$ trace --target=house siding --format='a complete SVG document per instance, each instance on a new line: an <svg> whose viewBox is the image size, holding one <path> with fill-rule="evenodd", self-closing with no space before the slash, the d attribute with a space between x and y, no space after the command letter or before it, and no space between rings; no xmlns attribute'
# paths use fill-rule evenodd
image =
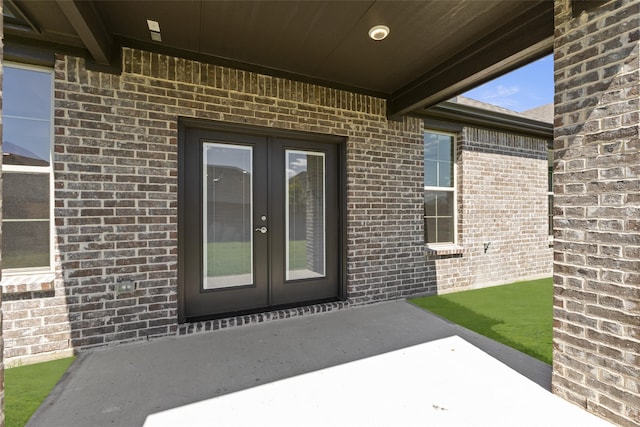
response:
<svg viewBox="0 0 640 427"><path fill-rule="evenodd" d="M638 92L640 88L639 41L640 4L636 1L582 2L556 1L555 79L556 85L554 191L556 195L555 215L554 320L553 391L564 398L620 426L637 426L640 422L640 285L640 161Z"/></svg>
<svg viewBox="0 0 640 427"><path fill-rule="evenodd" d="M471 193L459 192L462 230L473 230L484 221L476 217L484 213L471 206L485 206L487 197L510 189L508 179L527 179L530 196L544 193L537 203L525 197L517 204L496 207L492 215L532 223L502 230L499 237L479 235L471 239L462 238L463 253L433 255L425 248L423 234L423 124L420 118L406 117L401 121L388 121L384 99L132 49L123 49L123 74L115 75L86 70L82 58L58 55L55 68L55 207L56 269L54 278L26 285L15 279L5 358L13 361L34 356L176 334L184 334L339 309L343 307L499 283L529 276L550 275L551 261L546 232L546 148L538 141L533 149L497 142L494 149L508 154L480 153L469 135L483 132L470 129L460 137L459 153L460 171L472 172L478 166L473 156L488 156L480 171L459 178L459 185L469 185ZM341 136L346 138L346 301L187 324L178 324L178 121L181 117ZM504 184L497 187L490 182L476 191L471 180L497 170L496 161L508 161ZM529 251L529 260L495 271L497 265L512 262L508 252L521 254ZM129 293L117 292L117 283L133 281L136 289ZM535 253L525 233L536 228L538 240ZM481 243L492 241L491 252L479 255ZM516 135L494 134L515 141L528 140ZM526 203L529 208L527 215L516 214Z"/></svg>

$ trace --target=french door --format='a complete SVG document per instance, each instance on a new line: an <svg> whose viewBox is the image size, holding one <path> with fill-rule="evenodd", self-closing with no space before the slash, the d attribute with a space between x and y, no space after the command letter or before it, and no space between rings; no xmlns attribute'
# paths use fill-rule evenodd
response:
<svg viewBox="0 0 640 427"><path fill-rule="evenodd" d="M253 132L232 132L186 127L183 150L183 252L185 315L189 319L265 309L272 307L337 298L339 294L340 274L339 147L337 143L286 136L271 136Z"/></svg>

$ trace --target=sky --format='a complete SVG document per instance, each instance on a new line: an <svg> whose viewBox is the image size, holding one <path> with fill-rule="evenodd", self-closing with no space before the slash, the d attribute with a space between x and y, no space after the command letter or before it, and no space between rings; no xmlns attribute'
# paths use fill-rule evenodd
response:
<svg viewBox="0 0 640 427"><path fill-rule="evenodd" d="M518 112L523 111L553 102L554 83L553 78L553 56L549 55L522 67L463 94L463 96L491 104L496 105Z"/></svg>

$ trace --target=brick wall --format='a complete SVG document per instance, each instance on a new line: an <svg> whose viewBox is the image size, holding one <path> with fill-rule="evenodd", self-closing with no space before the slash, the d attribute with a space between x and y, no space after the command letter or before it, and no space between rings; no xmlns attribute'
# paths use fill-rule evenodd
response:
<svg viewBox="0 0 640 427"><path fill-rule="evenodd" d="M422 126L417 118L393 123L384 118L385 105L380 99L125 48L123 74L119 76L87 71L79 58L59 56L56 67L56 130L55 145L56 227L61 274L70 316L72 347L83 347L176 333L177 273L177 118L181 116L348 136L349 247L349 294L355 304L398 297L424 291L427 271L422 249L420 196L422 143ZM131 294L115 294L116 282L134 280L137 289Z"/></svg>
<svg viewBox="0 0 640 427"><path fill-rule="evenodd" d="M24 276L8 276L3 278L2 282L4 319L3 326L3 333L5 342L4 355L6 365L11 366L23 363L33 363L49 359L51 354L61 357L71 355L70 339L69 310L67 306L64 287L61 279L54 280L54 275L48 274Z"/></svg>
<svg viewBox="0 0 640 427"><path fill-rule="evenodd" d="M4 350L3 331L4 327L2 323L3 319L2 292L0 292L0 427L4 427L4 362ZM3 73L3 47L4 31L3 23L0 23L0 142L2 135L2 90L1 92ZM2 172L0 168L0 221L2 218ZM3 12L3 0L0 0L0 12ZM1 259L1 244L0 247L0 277L1 275ZM0 148L0 165L2 164L1 155L2 151ZM0 228L0 242L2 241L1 226Z"/></svg>
<svg viewBox="0 0 640 427"><path fill-rule="evenodd" d="M55 195L56 275L44 283L16 284L12 301L9 357L16 359L40 353L59 352L178 333L183 334L317 312L450 289L508 281L533 272L533 262L489 275L496 265L513 260L506 256L508 242L527 245L511 253L532 251L525 233L538 222L546 222L546 165L538 169L538 157L502 156L509 162L505 178L522 179L523 174L543 192L541 215L530 223L515 215L511 239L503 229L500 242L490 234L463 240L465 253L426 254L423 238L423 124L419 118L406 118L400 122L386 120L384 100L373 97L125 48L121 76L87 71L81 58L58 56L55 69ZM347 301L184 325L177 325L177 118L186 117L343 136L347 138ZM482 223L474 206L485 206L490 197L509 198L511 185L505 180L499 187L492 183L487 197L460 191L462 228L470 230ZM474 170L472 155L486 156L486 165L496 162L495 153L465 143L459 144L459 156L464 165L460 170ZM522 148L501 141L486 144L509 153ZM117 284L126 281L135 281L135 291L128 293L117 292ZM517 205L495 210L502 220L515 214ZM478 254L486 235L492 238L490 252ZM481 281L472 281L468 274L484 272ZM546 244L546 225L541 225L542 241ZM462 185L472 185L466 177L460 177Z"/></svg>
<svg viewBox="0 0 640 427"><path fill-rule="evenodd" d="M468 126L457 135L457 150L458 210L457 225L460 250L432 251L430 259L434 259L438 292L450 292L512 282L519 280L552 276L552 250L549 244L547 214L547 173L548 169L547 140L528 136Z"/></svg>
<svg viewBox="0 0 640 427"><path fill-rule="evenodd" d="M598 5L560 0L556 4L555 77L556 84L555 191L554 352L553 391L566 399L619 425L640 425L640 256L640 162L638 93L640 88L639 41L640 4L636 1L613 1Z"/></svg>
<svg viewBox="0 0 640 427"><path fill-rule="evenodd" d="M550 277L552 273L552 251L549 246L547 213L548 169L547 139L469 127L465 129L462 150L462 163L466 172L462 177L462 244L468 252L470 274L475 286L514 281L524 277Z"/></svg>

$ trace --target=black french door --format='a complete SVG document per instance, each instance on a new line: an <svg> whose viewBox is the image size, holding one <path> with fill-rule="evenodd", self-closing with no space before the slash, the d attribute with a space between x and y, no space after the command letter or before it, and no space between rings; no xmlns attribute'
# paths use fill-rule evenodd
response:
<svg viewBox="0 0 640 427"><path fill-rule="evenodd" d="M185 128L183 152L183 231L184 309L186 319L203 318L307 302L338 298L340 286L340 203L339 144L286 136L271 136L253 132L231 132L199 128Z"/></svg>

